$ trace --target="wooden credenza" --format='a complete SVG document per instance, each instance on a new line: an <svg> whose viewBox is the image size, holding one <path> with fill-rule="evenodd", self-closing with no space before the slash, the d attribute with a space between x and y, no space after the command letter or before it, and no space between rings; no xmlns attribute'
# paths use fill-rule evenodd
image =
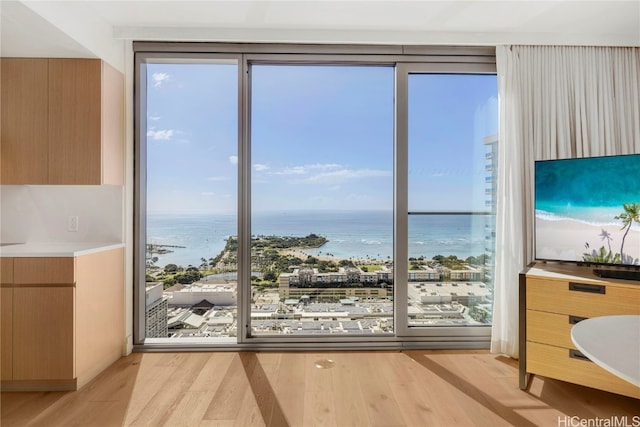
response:
<svg viewBox="0 0 640 427"><path fill-rule="evenodd" d="M603 279L595 275L592 267L567 264L535 263L520 274L520 388L525 390L528 386L530 373L540 375L640 399L640 388L608 372L589 360L575 348L570 335L572 326L583 319L600 316L630 314L640 314L640 282L627 280Z"/></svg>

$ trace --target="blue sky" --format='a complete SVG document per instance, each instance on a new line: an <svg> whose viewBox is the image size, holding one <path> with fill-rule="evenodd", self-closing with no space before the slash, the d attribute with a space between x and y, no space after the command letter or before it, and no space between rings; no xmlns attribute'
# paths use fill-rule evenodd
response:
<svg viewBox="0 0 640 427"><path fill-rule="evenodd" d="M251 124L252 156L252 206L255 211L279 211L319 209L391 209L393 199L394 69L389 67L315 66L289 66L255 65L252 70ZM211 64L148 64L147 94L148 212L234 212L236 208L237 166L237 72L235 65ZM496 132L497 105L495 76L431 76L417 75L410 78L410 210L484 210L485 149L481 138Z"/></svg>

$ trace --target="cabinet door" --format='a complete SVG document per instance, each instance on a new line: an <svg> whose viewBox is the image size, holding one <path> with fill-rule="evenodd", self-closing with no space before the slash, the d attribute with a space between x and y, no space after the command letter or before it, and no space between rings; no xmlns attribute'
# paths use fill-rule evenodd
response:
<svg viewBox="0 0 640 427"><path fill-rule="evenodd" d="M48 78L48 59L12 58L1 58L1 102L0 151L1 184L48 184L48 179Z"/></svg>
<svg viewBox="0 0 640 427"><path fill-rule="evenodd" d="M66 185L83 184L100 184L102 175L101 154L101 61L94 59L49 59L49 183Z"/></svg>
<svg viewBox="0 0 640 427"><path fill-rule="evenodd" d="M75 378L74 361L74 309L75 287L15 287L13 298L13 380L42 380L71 379Z"/></svg>
<svg viewBox="0 0 640 427"><path fill-rule="evenodd" d="M12 380L12 356L13 346L12 339L13 317L13 289L12 291L14 259L10 257L1 257L0 260L0 363L0 379L5 380Z"/></svg>
<svg viewBox="0 0 640 427"><path fill-rule="evenodd" d="M0 379L5 380L10 380L13 378L12 371L12 362L13 358L12 353L13 349L12 336L13 321L12 302L13 290L9 287L4 287L0 289L0 303L1 307L0 318L0 358L1 362Z"/></svg>

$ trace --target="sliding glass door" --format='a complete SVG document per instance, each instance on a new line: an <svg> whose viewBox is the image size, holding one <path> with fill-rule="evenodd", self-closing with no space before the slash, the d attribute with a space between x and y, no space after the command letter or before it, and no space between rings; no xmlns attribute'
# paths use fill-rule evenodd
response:
<svg viewBox="0 0 640 427"><path fill-rule="evenodd" d="M394 348L417 342L435 342L450 345L487 345L490 329L493 298L492 276L497 146L497 86L493 53L468 58L437 54L399 54L397 48L372 47L367 55L331 51L330 47L304 47L321 53L296 52L297 47L277 47L290 53L272 54L273 46L225 45L213 53L200 44L186 47L187 52L172 52L174 45L162 46L157 53L143 50L136 54L136 298L136 343L140 345L245 346L309 345L330 342L338 346Z"/></svg>
<svg viewBox="0 0 640 427"><path fill-rule="evenodd" d="M405 151L397 166L406 180L406 200L402 200L406 238L402 245L407 267L401 294L404 312L400 328L406 335L439 335L443 334L466 335L487 334L486 327L475 330L471 327L491 325L493 293L493 243L495 215L494 184L497 141L497 83L495 74L467 73L463 67L454 72L447 68L405 65L400 67L399 98L406 109L400 143Z"/></svg>
<svg viewBox="0 0 640 427"><path fill-rule="evenodd" d="M250 66L251 216L251 337L276 335L290 337L310 336L320 338L354 335L359 336L392 334L394 330L393 307L393 212L394 68L390 66L350 66L328 65L254 64Z"/></svg>

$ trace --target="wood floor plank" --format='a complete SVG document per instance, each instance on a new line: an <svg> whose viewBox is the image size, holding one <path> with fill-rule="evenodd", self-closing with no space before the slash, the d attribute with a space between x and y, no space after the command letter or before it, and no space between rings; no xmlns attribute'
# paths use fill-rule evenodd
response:
<svg viewBox="0 0 640 427"><path fill-rule="evenodd" d="M127 417L125 424L127 426L156 426L160 425L168 419L184 397L185 393L206 364L208 357L207 353L183 353L178 357L168 357L161 359L161 363L156 364L157 369L173 369L164 382L162 388L155 394L153 399L148 402L135 417Z"/></svg>
<svg viewBox="0 0 640 427"><path fill-rule="evenodd" d="M223 379L234 357L236 357L236 353L230 352L220 352L218 353L211 353L202 370L198 375L189 388L189 391L216 391Z"/></svg>
<svg viewBox="0 0 640 427"><path fill-rule="evenodd" d="M178 402L173 411L169 416L164 424L167 426L195 426L199 425L215 393L214 391L187 391L182 395L182 399Z"/></svg>
<svg viewBox="0 0 640 427"><path fill-rule="evenodd" d="M333 397L333 391L321 391L311 390L305 392L304 407L305 409L303 423L304 426L315 427L334 426L341 425L336 416L336 410Z"/></svg>
<svg viewBox="0 0 640 427"><path fill-rule="evenodd" d="M258 399L253 393L251 387L247 388L244 396L241 402L241 409L238 413L235 420L234 427L266 427L271 417L271 410L268 410L268 415L264 416L264 408L259 407Z"/></svg>
<svg viewBox="0 0 640 427"><path fill-rule="evenodd" d="M383 427L400 426L404 426L405 422L400 412L398 405L392 392L389 388L384 377L378 374L378 368L374 362L374 358L363 357L357 355L358 362L355 368L359 381L362 394L367 405L367 413L370 425Z"/></svg>
<svg viewBox="0 0 640 427"><path fill-rule="evenodd" d="M65 396L66 392L3 392L0 408L1 420L0 425L24 425L39 414L45 411Z"/></svg>
<svg viewBox="0 0 640 427"><path fill-rule="evenodd" d="M367 411L367 404L364 399L357 372L356 367L358 363L358 353L345 353L335 358L335 365L331 372L335 389L341 392L333 394L333 400L335 408L336 418L338 425L348 427L367 427L371 425Z"/></svg>
<svg viewBox="0 0 640 427"><path fill-rule="evenodd" d="M322 392L329 392L334 390L332 371L335 367L335 360L341 357L341 355L334 353L320 354L314 353L306 356L305 359L305 391Z"/></svg>
<svg viewBox="0 0 640 427"><path fill-rule="evenodd" d="M47 413L37 417L26 425L30 427L51 427L55 426L74 427L113 427L122 425L122 418L119 413L121 409L119 402L113 401L92 402L85 400L73 399L72 406L72 411L68 405L61 406Z"/></svg>
<svg viewBox="0 0 640 427"><path fill-rule="evenodd" d="M432 361L440 366L436 372L444 372L443 379L454 386L458 392L472 401L465 411L477 426L489 425L498 426L507 426L515 424L524 427L532 427L531 423L507 406L495 395L486 393L485 389L500 391L495 379L484 367L488 359L475 353L464 353L456 353L428 356Z"/></svg>
<svg viewBox="0 0 640 427"><path fill-rule="evenodd" d="M438 419L432 408L430 408L424 398L424 386L416 382L407 381L401 382L390 382L389 387L394 396L399 408L400 413L407 426L428 426L437 425Z"/></svg>
<svg viewBox="0 0 640 427"><path fill-rule="evenodd" d="M249 387L248 375L250 376L255 365L255 359L247 366L244 365L240 354L235 353L234 357L229 365L223 380L216 392L204 416L204 419L211 420L222 420L235 419L241 409L241 405L246 392Z"/></svg>
<svg viewBox="0 0 640 427"><path fill-rule="evenodd" d="M415 369L416 373L419 393L427 408L431 409L434 420L434 425L448 425L444 423L459 426L475 426L474 420L467 414L467 406L472 403L457 389L455 385L448 382L437 370L429 369L428 360L428 354L420 351L404 353L411 358L419 365Z"/></svg>
<svg viewBox="0 0 640 427"><path fill-rule="evenodd" d="M169 379L176 369L172 367L157 367L144 369L144 364L139 371L138 380L135 384L128 408L125 421L125 425L132 423L148 405L155 400L157 396L164 388Z"/></svg>
<svg viewBox="0 0 640 427"><path fill-rule="evenodd" d="M304 390L306 382L306 358L304 353L283 353L281 359L280 364L281 368L278 373L274 390L280 404L281 412L274 412L271 422L273 426L302 426L304 417Z"/></svg>

